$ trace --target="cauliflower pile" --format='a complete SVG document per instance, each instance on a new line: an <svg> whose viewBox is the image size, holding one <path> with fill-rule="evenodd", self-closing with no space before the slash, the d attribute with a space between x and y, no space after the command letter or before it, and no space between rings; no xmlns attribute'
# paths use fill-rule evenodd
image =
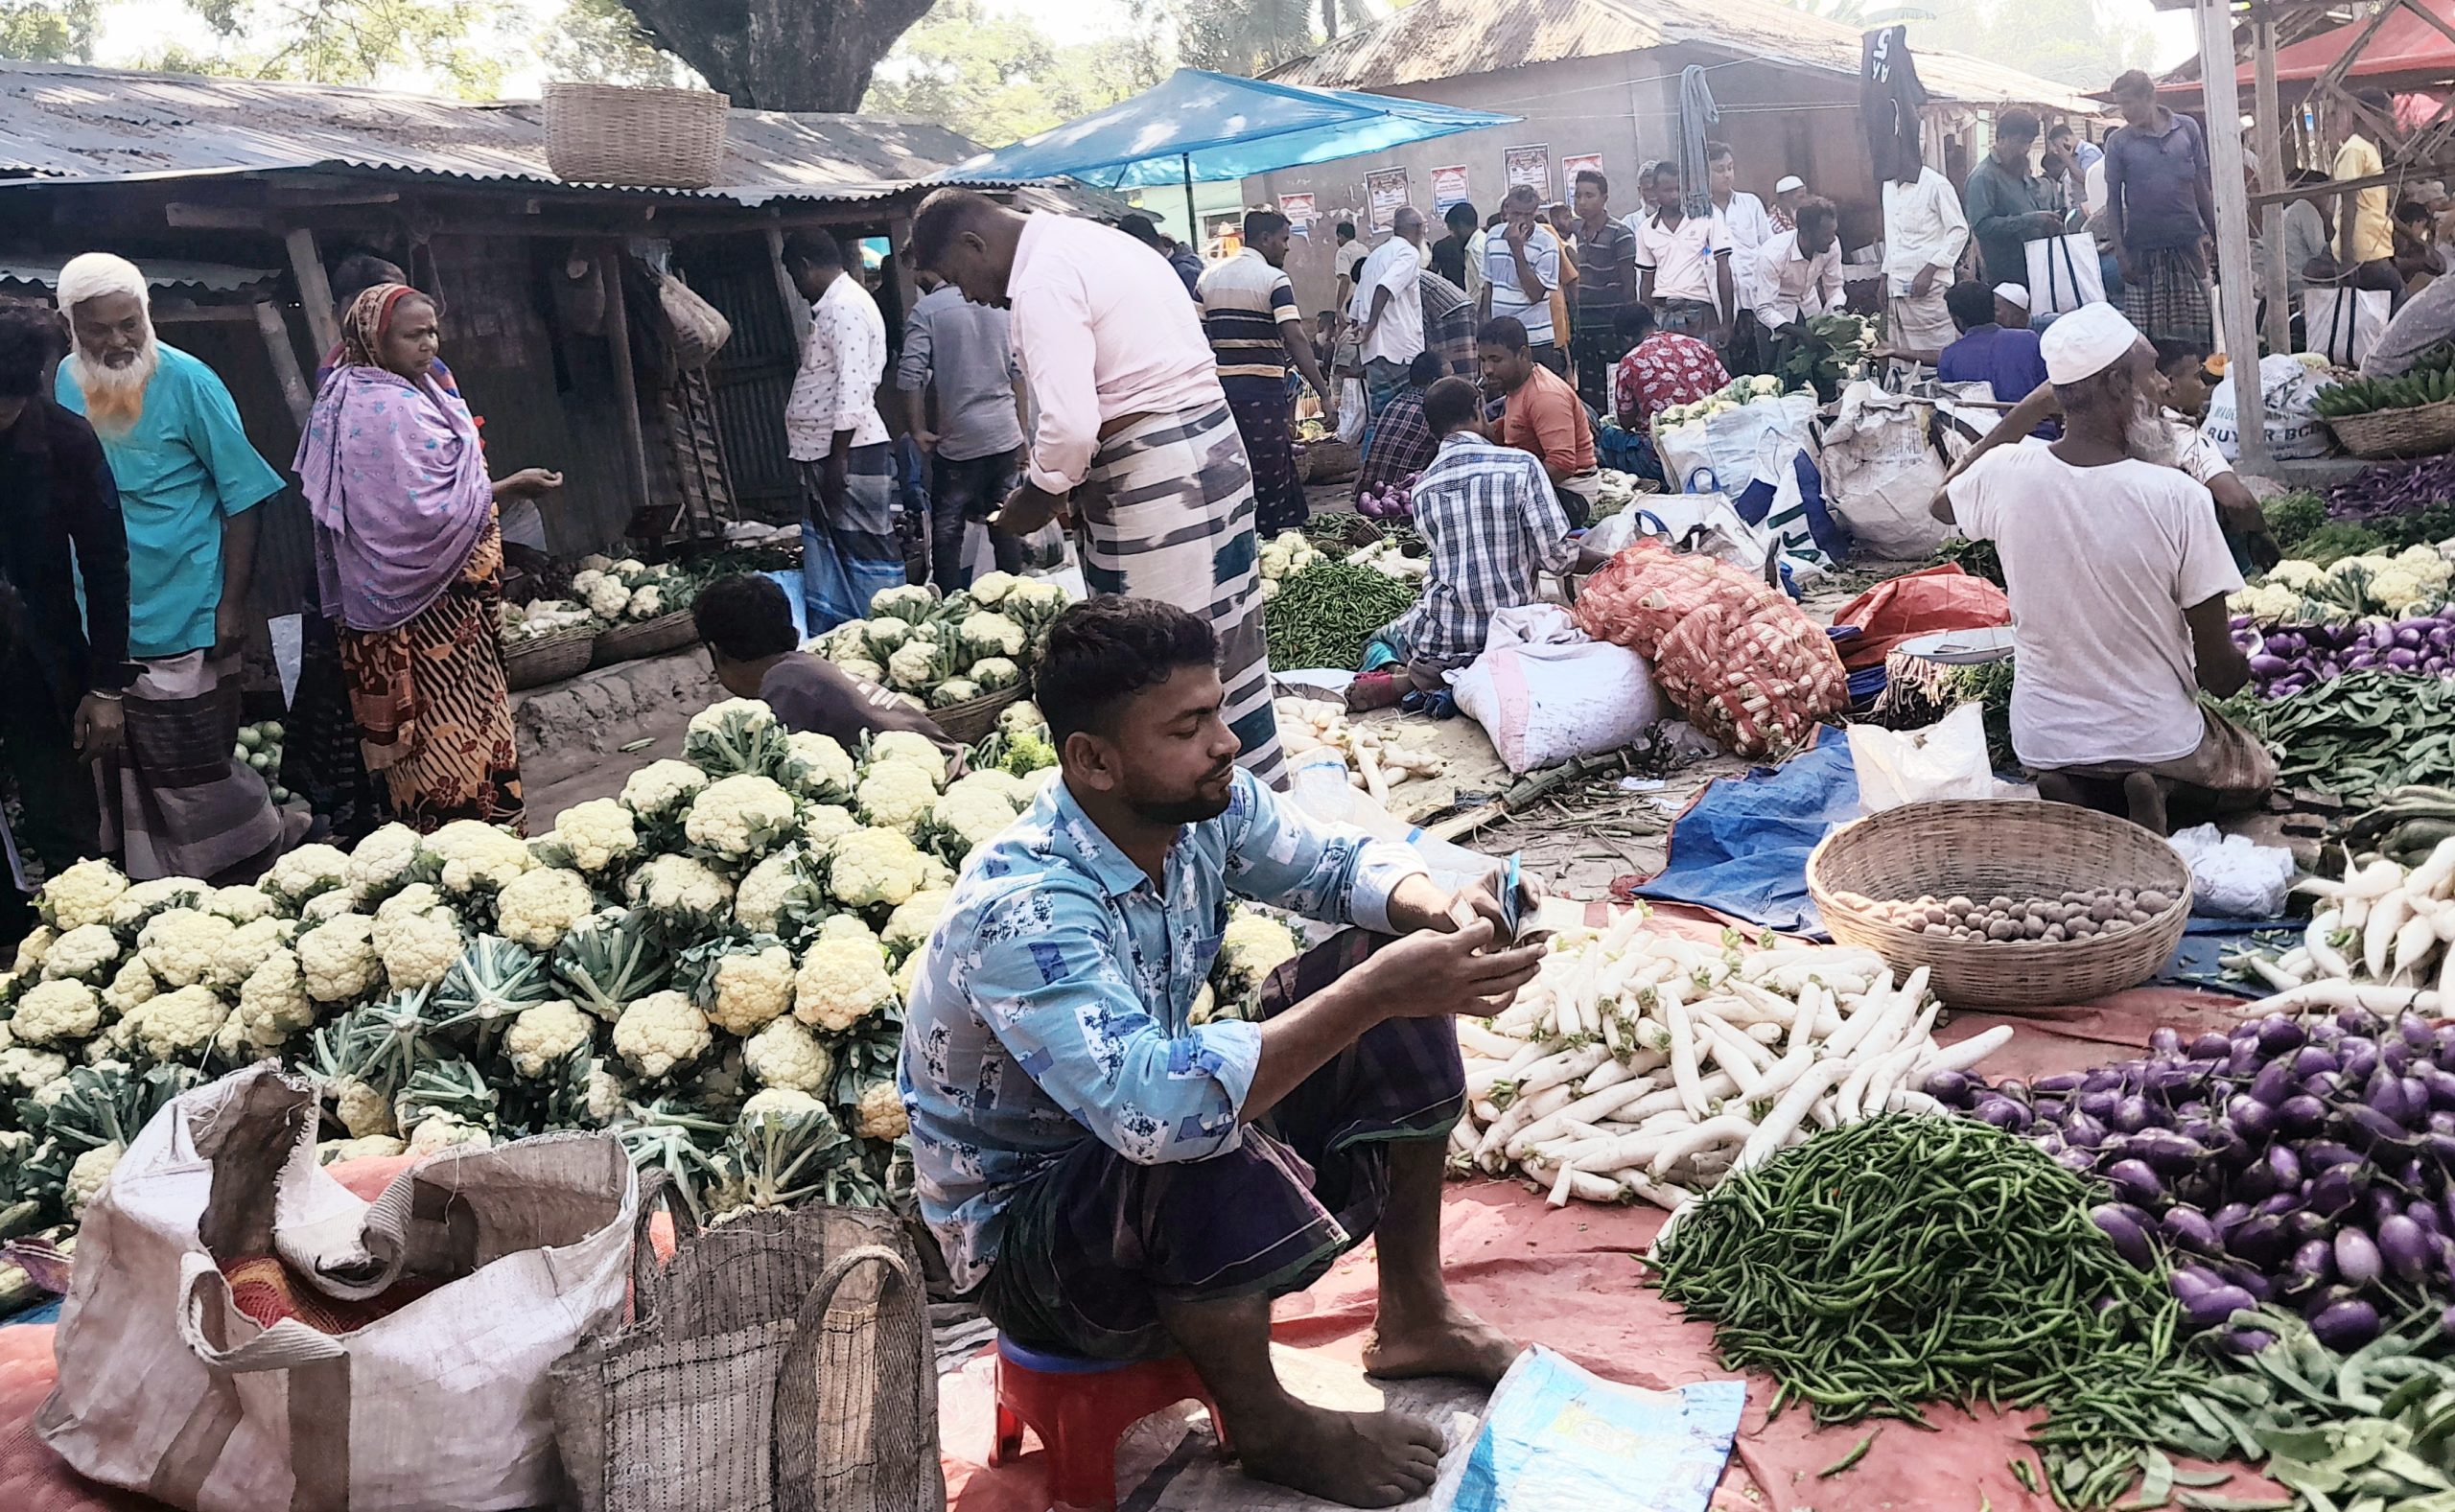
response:
<svg viewBox="0 0 2455 1512"><path fill-rule="evenodd" d="M1063 590L1040 580L991 571L967 590L938 599L929 589L908 586L881 590L871 601L871 617L848 622L805 643L804 649L826 657L851 675L885 687L920 708L939 709L1019 687L1048 625L1066 604Z"/></svg>
<svg viewBox="0 0 2455 1512"><path fill-rule="evenodd" d="M587 616L613 624L639 623L689 608L696 593L696 584L690 577L670 564L648 565L631 557L585 567L572 578L571 591L576 602L555 601L543 606L550 612L568 612L583 608ZM541 606L533 603L526 613L532 616Z"/></svg>
<svg viewBox="0 0 2455 1512"><path fill-rule="evenodd" d="M1783 398L1784 392L1780 379L1770 375L1737 378L1721 389L1691 404L1669 406L1653 418L1656 428L1676 427L1733 410L1745 405Z"/></svg>
<svg viewBox="0 0 2455 1512"><path fill-rule="evenodd" d="M1322 559L1322 555L1300 530L1285 530L1261 547L1258 555L1260 575L1266 583L1273 583L1294 575Z"/></svg>
<svg viewBox="0 0 2455 1512"><path fill-rule="evenodd" d="M2326 623L2378 616L2408 617L2432 614L2450 600L2455 565L2430 547L2414 546L2395 555L2374 553L2343 557L2325 567L2296 558L2280 562L2256 583L2230 596L2229 610L2268 627Z"/></svg>
<svg viewBox="0 0 2455 1512"><path fill-rule="evenodd" d="M349 848L311 845L281 858L256 885L215 889L183 878L133 884L105 862L68 868L36 899L44 923L23 944L0 990L0 1197L20 1190L54 1222L106 1187L111 1163L160 1104L198 1082L268 1058L321 1083L325 1158L481 1146L560 1129L611 1129L637 1160L673 1174L703 1217L810 1199L879 1203L910 1178L897 1152L907 1125L895 1082L903 1008L962 862L1033 803L1045 779L1045 733L1030 704L1016 702L960 779L939 745L912 733L882 733L853 751L823 737L787 735L763 703L727 699L693 719L685 760L654 761L630 774L619 797L574 804L532 842L468 821L425 835L389 824ZM1031 584L990 585L1008 609L968 613L936 643L1011 649L1030 619ZM880 616L917 636L942 607L923 592L880 602ZM84 1110L49 1125L54 1104Z"/></svg>

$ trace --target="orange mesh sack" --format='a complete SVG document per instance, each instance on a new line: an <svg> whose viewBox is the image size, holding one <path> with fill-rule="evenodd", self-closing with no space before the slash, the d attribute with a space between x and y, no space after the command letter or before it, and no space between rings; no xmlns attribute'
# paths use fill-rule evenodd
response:
<svg viewBox="0 0 2455 1512"><path fill-rule="evenodd" d="M1825 632L1778 591L1709 556L1676 554L1655 540L1642 540L1624 550L1584 583L1576 608L1578 625L1588 636L1628 647L1647 657L1664 692L1694 725L1743 756L1779 756L1802 745L1820 719L1848 708L1847 672Z"/></svg>

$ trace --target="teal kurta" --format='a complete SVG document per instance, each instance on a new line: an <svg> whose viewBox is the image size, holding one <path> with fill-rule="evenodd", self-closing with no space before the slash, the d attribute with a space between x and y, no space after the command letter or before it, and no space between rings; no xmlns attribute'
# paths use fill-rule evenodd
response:
<svg viewBox="0 0 2455 1512"><path fill-rule="evenodd" d="M284 487L282 476L260 456L246 438L234 400L222 381L203 361L166 344L158 344L159 367L146 388L141 417L133 429L122 436L100 435L119 491L128 542L130 581L129 655L141 661L172 657L212 646L222 580L222 520L253 507ZM56 385L57 402L82 416L84 397L63 362Z"/></svg>

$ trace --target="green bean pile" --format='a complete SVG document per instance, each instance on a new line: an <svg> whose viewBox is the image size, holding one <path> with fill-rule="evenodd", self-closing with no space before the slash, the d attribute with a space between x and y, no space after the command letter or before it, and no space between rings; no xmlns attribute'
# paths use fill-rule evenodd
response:
<svg viewBox="0 0 2455 1512"><path fill-rule="evenodd" d="M2280 779L2283 786L2305 786L2351 800L2366 801L2384 790L2413 784L2455 785L2455 680L2375 669L2350 671L2284 698L2261 699L2249 689L2216 706L2221 711L2265 740L2278 756Z"/></svg>
<svg viewBox="0 0 2455 1512"><path fill-rule="evenodd" d="M1692 1317L1713 1320L1725 1364L1769 1371L1779 1383L1771 1410L1804 1399L1820 1424L1888 1416L1920 1421L1923 1403L2048 1408L2052 1419L2034 1435L2059 1505L2104 1506L2133 1483L2161 1408L2206 1380L2207 1371L2179 1358L2180 1311L2157 1275L2128 1266L2088 1215L2100 1194L2024 1140L1975 1121L1901 1114L1829 1130L1729 1179L1685 1211L1654 1254L1658 1286Z"/></svg>
<svg viewBox="0 0 2455 1512"><path fill-rule="evenodd" d="M1266 604L1265 622L1271 665L1280 669L1316 668L1353 669L1359 665L1367 640L1415 603L1417 583L1397 579L1371 569L1322 560L1280 581L1278 593Z"/></svg>

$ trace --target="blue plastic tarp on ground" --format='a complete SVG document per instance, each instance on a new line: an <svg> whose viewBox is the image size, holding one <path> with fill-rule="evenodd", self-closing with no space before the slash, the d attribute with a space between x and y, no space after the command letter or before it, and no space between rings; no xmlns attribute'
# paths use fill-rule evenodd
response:
<svg viewBox="0 0 2455 1512"><path fill-rule="evenodd" d="M1754 769L1742 779L1721 779L1710 783L1673 826L1666 870L1634 890L1637 896L1697 904L1787 932L1824 938L1820 915L1808 893L1804 870L1809 853L1833 826L1859 816L1859 786L1845 733L1830 726L1819 729L1816 746L1777 767Z"/></svg>

